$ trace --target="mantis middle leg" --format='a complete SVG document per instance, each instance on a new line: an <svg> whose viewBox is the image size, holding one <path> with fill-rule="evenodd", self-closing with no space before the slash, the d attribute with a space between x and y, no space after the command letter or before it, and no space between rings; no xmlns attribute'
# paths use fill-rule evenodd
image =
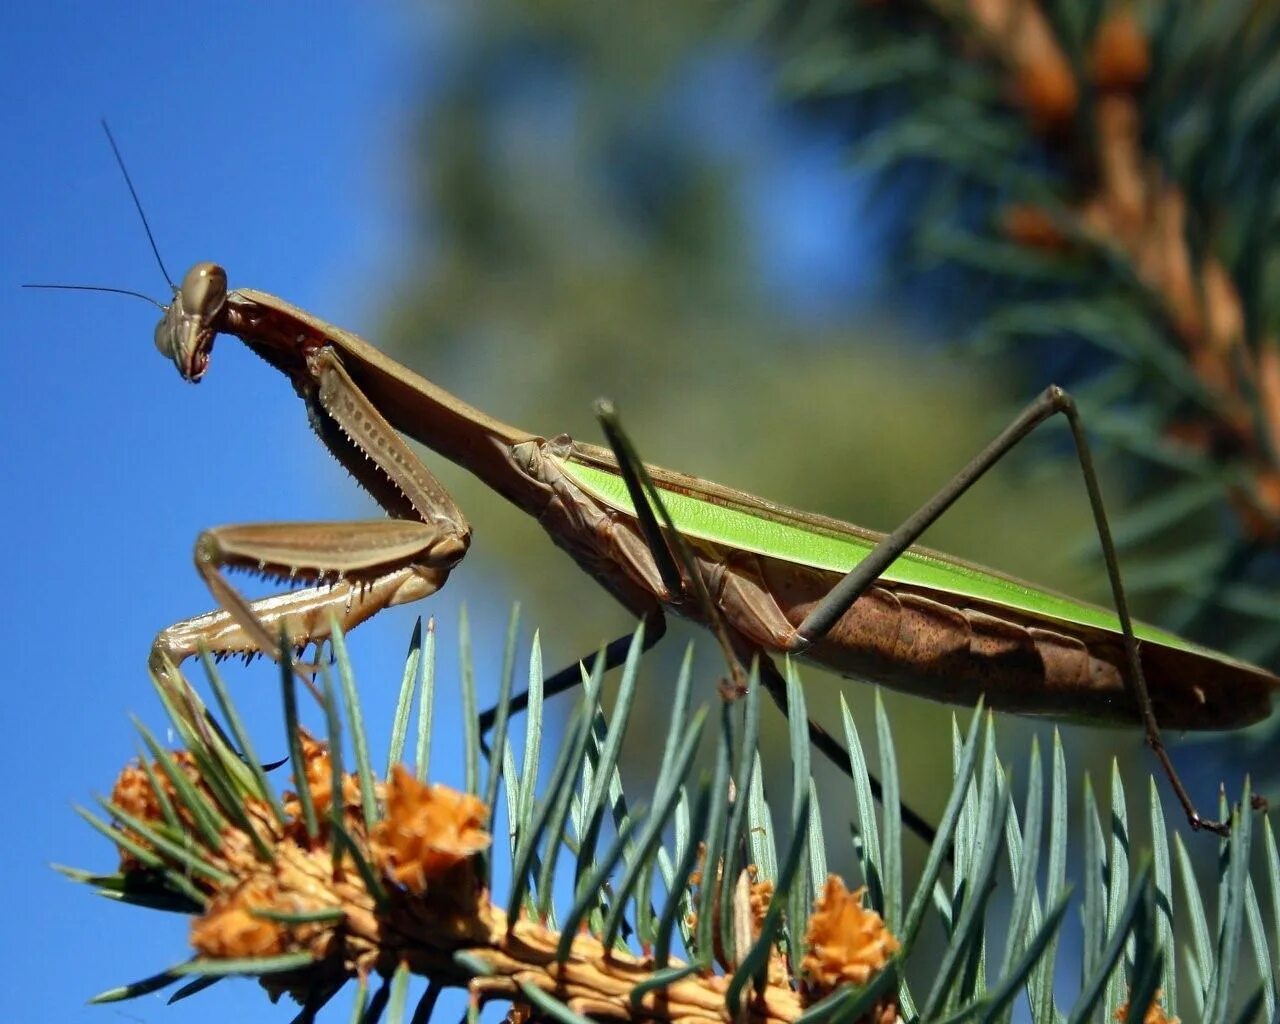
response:
<svg viewBox="0 0 1280 1024"><path fill-rule="evenodd" d="M1154 714L1120 574L1117 557L1088 443L1076 404L1066 391L1053 384L1032 402L955 477L852 568L803 620L784 653L800 654L827 635L844 614L904 551L985 473L1037 427L1058 413L1068 420L1104 558L1123 639L1126 672L1125 681L1137 708L1147 742L1160 762L1193 830L1205 829L1226 836L1228 823L1201 817L1173 765ZM655 558L674 565L674 557L658 527L654 506L665 515L660 498L609 408L600 410L600 418L628 485L637 498L634 502Z"/></svg>

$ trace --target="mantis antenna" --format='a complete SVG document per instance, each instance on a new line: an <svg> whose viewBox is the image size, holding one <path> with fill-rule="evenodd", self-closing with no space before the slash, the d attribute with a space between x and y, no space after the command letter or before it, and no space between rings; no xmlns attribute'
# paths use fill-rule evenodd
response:
<svg viewBox="0 0 1280 1024"><path fill-rule="evenodd" d="M162 304L150 296L140 292L132 290L105 286L52 283L24 283L20 287L34 289L57 290L75 290L119 294L142 299L162 310L166 309Z"/></svg>
<svg viewBox="0 0 1280 1024"><path fill-rule="evenodd" d="M177 288L167 270L162 259L151 228L128 170L105 118L102 118L101 124L119 168L125 181L145 231L154 256L161 271L171 290L176 292Z"/></svg>
<svg viewBox="0 0 1280 1024"><path fill-rule="evenodd" d="M104 117L100 122L118 166L123 176L142 224L155 259L169 287L175 294L178 290L167 271L162 259L151 228L136 190L116 142ZM166 308L163 304L148 295L134 290L105 286L52 283L28 283L21 286L25 288L53 290L75 290L119 294L142 299L162 310Z"/></svg>

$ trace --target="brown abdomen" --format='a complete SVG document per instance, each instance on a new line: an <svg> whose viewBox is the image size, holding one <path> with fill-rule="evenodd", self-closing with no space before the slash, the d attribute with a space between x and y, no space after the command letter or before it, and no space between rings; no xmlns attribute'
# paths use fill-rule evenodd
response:
<svg viewBox="0 0 1280 1024"><path fill-rule="evenodd" d="M844 674L948 703L972 706L981 695L988 707L1015 713L1119 725L1139 725L1137 707L1126 684L1123 644L1116 635L1090 627L1049 623L1021 613L986 607L970 599L923 591L900 584L881 583L871 587L837 623L829 635L808 649L804 657ZM1158 723L1173 730L1206 730L1236 728L1266 718L1279 679L1258 668L1146 642L1140 645L1142 667ZM840 576L754 556L761 590L754 598L768 594L783 619L794 629Z"/></svg>

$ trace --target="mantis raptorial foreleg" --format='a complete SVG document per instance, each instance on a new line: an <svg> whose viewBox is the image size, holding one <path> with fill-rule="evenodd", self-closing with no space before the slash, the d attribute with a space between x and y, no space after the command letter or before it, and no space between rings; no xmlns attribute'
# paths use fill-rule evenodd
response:
<svg viewBox="0 0 1280 1024"><path fill-rule="evenodd" d="M332 617L347 631L384 608L427 597L441 586L419 567L411 566L390 572L367 583L345 579L249 602L228 582L221 569L241 563L229 557L229 551L238 549L249 554L252 568L257 569L260 558L252 552L268 550L243 543L250 537L270 543L267 529L286 531L290 541L313 535L314 547L298 551L289 565L324 564L329 572L337 572L334 538L357 528L370 528L375 535L384 527L400 527L399 521L347 523L288 523L220 527L204 532L197 544L196 567L223 609L183 620L162 631L155 640L155 650L177 663L197 653L201 647L215 654L247 654L278 649L281 626L289 637L303 644L328 637Z"/></svg>
<svg viewBox="0 0 1280 1024"><path fill-rule="evenodd" d="M153 660L167 658L176 664L204 648L215 654L277 652L282 627L296 647L327 638L332 620L348 630L386 607L424 598L438 590L467 549L471 530L452 498L349 377L336 353L322 348L306 356L307 377L295 382L318 435L330 450L395 519L388 520L324 523L276 523L219 527L202 533L195 547L196 568L223 609L185 620L161 632L154 643ZM254 601L247 600L224 576L227 568L247 569L275 579L317 581L306 589Z"/></svg>
<svg viewBox="0 0 1280 1024"><path fill-rule="evenodd" d="M1165 772L1192 828L1229 835L1229 823L1201 817L1179 776L1165 747L1146 683L1114 545L1088 443L1075 401L1064 389L1052 384L1022 411L1004 430L943 488L883 540L818 601L796 629L786 653L801 654L830 634L853 604L968 489L1033 430L1058 413L1064 416L1069 424L1103 555L1123 638L1126 685L1137 708L1146 739ZM612 407L603 402L596 410L632 495L646 495L634 504L655 559L664 567L663 578L679 577L671 537L660 532L654 507L669 521L660 494L622 431ZM775 667L771 672L762 672L762 678L772 682L771 695L785 707L785 689ZM817 744L834 762L842 763L829 736L826 743Z"/></svg>

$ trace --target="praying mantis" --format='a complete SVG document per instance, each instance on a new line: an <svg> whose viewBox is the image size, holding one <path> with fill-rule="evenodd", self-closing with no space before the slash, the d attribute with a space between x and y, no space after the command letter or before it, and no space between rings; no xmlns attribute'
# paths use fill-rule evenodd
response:
<svg viewBox="0 0 1280 1024"><path fill-rule="evenodd" d="M352 334L263 291L229 288L219 265L202 261L185 274L155 331L156 346L190 383L205 376L217 334L234 335L291 381L321 442L389 514L380 521L269 523L217 527L203 532L196 543L195 564L221 608L168 627L157 636L152 660L177 664L204 648L214 654L278 652L282 630L296 646L321 641L334 621L349 630L386 607L426 598L441 588L469 548L471 527L447 491L399 435L406 435L472 472L491 489L539 521L554 542L646 625L646 647L661 638L667 610L713 628L735 665L758 659L762 679L777 693L778 676L769 655L794 655L850 676L949 703L1112 725L1139 725L1163 766L1192 827L1225 833L1226 823L1201 818L1169 759L1159 729L1234 729L1265 718L1280 680L1271 673L1131 620L1080 414L1066 391L1050 386L932 499L888 536L639 461L611 406L598 409L610 448L525 432L487 415ZM1114 613L914 545L924 530L997 461L1037 426L1061 414L1070 425L1111 581ZM228 581L228 568L309 585L250 602ZM617 640L604 651L613 664L625 647ZM578 679L576 665L554 679Z"/></svg>
<svg viewBox="0 0 1280 1024"><path fill-rule="evenodd" d="M262 291L228 288L224 269L200 262L187 273L156 329L155 343L188 382L203 378L217 334L233 334L292 382L321 441L388 513L387 520L356 523L274 523L221 527L205 531L196 544L196 565L222 609L175 625L159 634L156 651L177 663L203 646L215 653L274 651L282 626L296 644L327 636L331 615L347 630L386 607L426 597L440 588L468 549L471 528L450 495L399 435L407 435L467 469L539 522L559 546L659 636L667 610L720 629L730 651L741 660L777 653L796 655L843 673L942 701L1029 714L1144 727L1194 827L1226 827L1200 818L1169 763L1158 729L1231 729L1265 718L1280 678L1147 625L1131 624L1079 414L1067 392L1051 386L934 498L888 537L825 517L790 509L733 489L639 462L610 408L599 410L612 449L529 433L492 418L377 350L362 339ZM1059 413L1067 418L1076 442L1117 600L1114 614L912 544L981 474L1038 425ZM308 588L250 603L227 580L228 567L312 583ZM676 556L674 537L688 545L687 560Z"/></svg>

